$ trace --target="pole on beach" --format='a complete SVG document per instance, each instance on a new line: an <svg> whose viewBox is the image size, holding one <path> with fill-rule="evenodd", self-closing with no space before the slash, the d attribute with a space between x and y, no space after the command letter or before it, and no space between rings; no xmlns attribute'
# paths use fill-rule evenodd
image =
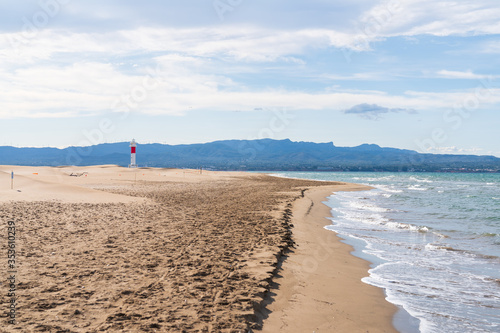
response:
<svg viewBox="0 0 500 333"><path fill-rule="evenodd" d="M137 143L134 138L130 144L131 152L131 162L129 166L131 168L137 168L136 159L136 151Z"/></svg>

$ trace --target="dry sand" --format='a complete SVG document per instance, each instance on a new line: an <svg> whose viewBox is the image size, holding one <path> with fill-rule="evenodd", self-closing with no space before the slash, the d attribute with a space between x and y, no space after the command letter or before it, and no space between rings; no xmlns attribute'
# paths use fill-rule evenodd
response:
<svg viewBox="0 0 500 333"><path fill-rule="evenodd" d="M348 246L339 242L334 233L323 230L329 211L321 202L332 190L353 189L352 185L283 179L256 174L199 172L194 170L128 169L114 166L49 168L0 166L0 221L1 249L7 248L7 221L16 221L17 276L17 325L9 325L3 317L0 332L244 332L262 327L267 332L392 332L391 317L395 309L385 301L382 291L361 283L360 279L367 274L368 264L350 255ZM8 311L7 286L3 277L0 289L0 314ZM15 171L14 190L10 190L10 172ZM289 249L288 257L281 269L279 264Z"/></svg>

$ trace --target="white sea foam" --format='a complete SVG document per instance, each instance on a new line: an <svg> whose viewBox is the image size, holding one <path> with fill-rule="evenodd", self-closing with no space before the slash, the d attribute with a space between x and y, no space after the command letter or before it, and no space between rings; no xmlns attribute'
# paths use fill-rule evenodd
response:
<svg viewBox="0 0 500 333"><path fill-rule="evenodd" d="M408 187L409 190L423 191L427 191L428 189L429 188L421 187L421 185L411 185L409 186Z"/></svg>
<svg viewBox="0 0 500 333"><path fill-rule="evenodd" d="M424 183L433 183L433 181L424 178L424 179L413 177L408 178L413 181Z"/></svg>
<svg viewBox="0 0 500 333"><path fill-rule="evenodd" d="M385 224L392 229L399 229L425 233L426 232L430 231L429 230L427 227L423 226L417 226L409 224L397 222L389 222Z"/></svg>
<svg viewBox="0 0 500 333"><path fill-rule="evenodd" d="M370 182L374 182L387 181L392 179L396 176L391 175L390 176L380 177L353 177L354 180L360 180Z"/></svg>
<svg viewBox="0 0 500 333"><path fill-rule="evenodd" d="M387 192L394 193L402 193L403 191L403 190L395 188L394 186L386 185L381 185L377 184L376 186L377 188Z"/></svg>
<svg viewBox="0 0 500 333"><path fill-rule="evenodd" d="M425 246L425 250L430 251L445 251L446 249L446 247L442 245L438 244L432 244L430 243Z"/></svg>
<svg viewBox="0 0 500 333"><path fill-rule="evenodd" d="M380 212L387 212L391 210L386 208L381 207L371 204L360 201L351 201L347 203L350 208L354 209L358 209L363 211Z"/></svg>
<svg viewBox="0 0 500 333"><path fill-rule="evenodd" d="M369 214L361 212L339 209L337 208L332 211L339 213L340 216L347 221L373 225L382 225L386 224L389 220L380 214L374 213ZM336 214L332 214L335 216Z"/></svg>

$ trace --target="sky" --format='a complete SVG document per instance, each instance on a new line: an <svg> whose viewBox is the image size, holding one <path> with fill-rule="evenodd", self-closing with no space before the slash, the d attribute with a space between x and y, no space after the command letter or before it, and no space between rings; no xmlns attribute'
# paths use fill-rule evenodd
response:
<svg viewBox="0 0 500 333"><path fill-rule="evenodd" d="M60 0L0 1L0 146L33 147L67 147L136 140L140 143L188 144L230 139L290 139L294 141L332 142L337 146L355 146L366 143L430 153L470 154L500 156L500 2L493 0L438 1L434 0L301 0L161 0L138 1L126 0Z"/></svg>

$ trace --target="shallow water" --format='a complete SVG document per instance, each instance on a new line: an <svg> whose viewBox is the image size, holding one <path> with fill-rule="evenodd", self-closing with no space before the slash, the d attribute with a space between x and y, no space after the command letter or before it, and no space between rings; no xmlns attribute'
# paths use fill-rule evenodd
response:
<svg viewBox="0 0 500 333"><path fill-rule="evenodd" d="M376 190L357 192L339 192L330 198L328 203L332 209L332 225L327 228L337 232L356 248L357 254L374 262L369 276L363 282L386 289L389 301L403 308L414 317L420 319L419 328L420 332L500 332L500 174L388 173L323 173L281 172L279 176L312 179L352 182L374 186Z"/></svg>

